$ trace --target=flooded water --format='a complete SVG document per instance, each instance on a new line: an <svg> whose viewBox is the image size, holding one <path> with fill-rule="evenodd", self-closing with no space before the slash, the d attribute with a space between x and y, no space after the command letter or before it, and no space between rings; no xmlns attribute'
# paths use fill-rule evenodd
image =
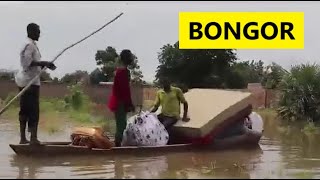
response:
<svg viewBox="0 0 320 180"><path fill-rule="evenodd" d="M281 134L274 125L274 123L266 123L264 128L265 132L259 147L250 149L242 149L222 151L187 152L181 153L156 154L152 156L141 154L133 156L101 157L72 156L68 157L42 157L36 158L16 156L8 145L10 143L17 143L19 135L18 126L17 122L1 120L0 133L0 178L320 178L320 146L317 140L319 136L306 135L299 131L291 130ZM60 132L50 135L44 132L40 132L39 139L45 141L65 141L69 140L69 132Z"/></svg>

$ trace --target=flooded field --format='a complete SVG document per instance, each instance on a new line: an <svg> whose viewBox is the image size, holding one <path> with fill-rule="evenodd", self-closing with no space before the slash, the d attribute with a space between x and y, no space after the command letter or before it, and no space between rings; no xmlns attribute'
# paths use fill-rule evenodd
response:
<svg viewBox="0 0 320 180"><path fill-rule="evenodd" d="M291 178L320 178L320 145L317 140L320 136L316 135L307 135L298 130L290 129L280 131L274 123L265 122L265 133L260 142L260 146L252 149L241 149L215 152L213 151L176 153L148 155L140 154L133 156L103 157L85 157L44 157L40 158L22 157L16 156L14 152L9 148L9 143L18 143L19 134L17 121L10 121L1 119L0 124L0 178ZM40 140L45 141L68 141L70 132L66 131L59 131L55 133L50 133L43 131L39 135Z"/></svg>

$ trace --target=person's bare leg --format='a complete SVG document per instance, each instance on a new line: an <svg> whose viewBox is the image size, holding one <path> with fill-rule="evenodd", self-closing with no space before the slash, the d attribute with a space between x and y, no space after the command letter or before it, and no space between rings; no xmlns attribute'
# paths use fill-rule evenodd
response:
<svg viewBox="0 0 320 180"><path fill-rule="evenodd" d="M26 129L27 121L27 117L23 115L19 115L20 131L20 144L28 144L29 142L26 138Z"/></svg>

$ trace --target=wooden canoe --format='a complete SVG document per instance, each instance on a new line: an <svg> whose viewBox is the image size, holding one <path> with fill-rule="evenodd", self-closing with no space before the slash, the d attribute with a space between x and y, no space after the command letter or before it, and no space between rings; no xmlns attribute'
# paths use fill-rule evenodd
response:
<svg viewBox="0 0 320 180"><path fill-rule="evenodd" d="M237 136L227 138L219 140L215 140L213 144L204 146L192 144L177 144L161 146L135 147L131 146L127 147L114 147L110 149L90 149L86 147L76 146L70 145L71 142L44 142L40 145L33 145L25 144L27 145L13 144L9 145L12 149L17 155L22 155L45 156L52 156L59 155L57 156L66 155L116 155L123 154L130 155L151 153L153 154L157 153L180 152L202 150L208 150L212 151L235 147L239 148L242 147L253 146L251 145L257 146L262 135L262 132L258 132L253 130L249 130L245 134Z"/></svg>

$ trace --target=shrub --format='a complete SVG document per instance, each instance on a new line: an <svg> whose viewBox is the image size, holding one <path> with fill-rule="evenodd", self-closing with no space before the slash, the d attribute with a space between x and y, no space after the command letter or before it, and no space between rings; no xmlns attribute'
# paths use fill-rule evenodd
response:
<svg viewBox="0 0 320 180"><path fill-rule="evenodd" d="M70 91L70 95L66 96L64 100L65 100L66 106L67 107L71 108L77 111L84 110L88 109L90 107L91 103L88 96L84 93L80 84L76 84L68 87L68 88Z"/></svg>
<svg viewBox="0 0 320 180"><path fill-rule="evenodd" d="M294 121L298 120L312 122L320 120L320 67L315 64L301 64L303 65L294 66L289 73L285 75L280 84L280 90L282 91L282 95L280 100L279 105L278 113L282 119Z"/></svg>

